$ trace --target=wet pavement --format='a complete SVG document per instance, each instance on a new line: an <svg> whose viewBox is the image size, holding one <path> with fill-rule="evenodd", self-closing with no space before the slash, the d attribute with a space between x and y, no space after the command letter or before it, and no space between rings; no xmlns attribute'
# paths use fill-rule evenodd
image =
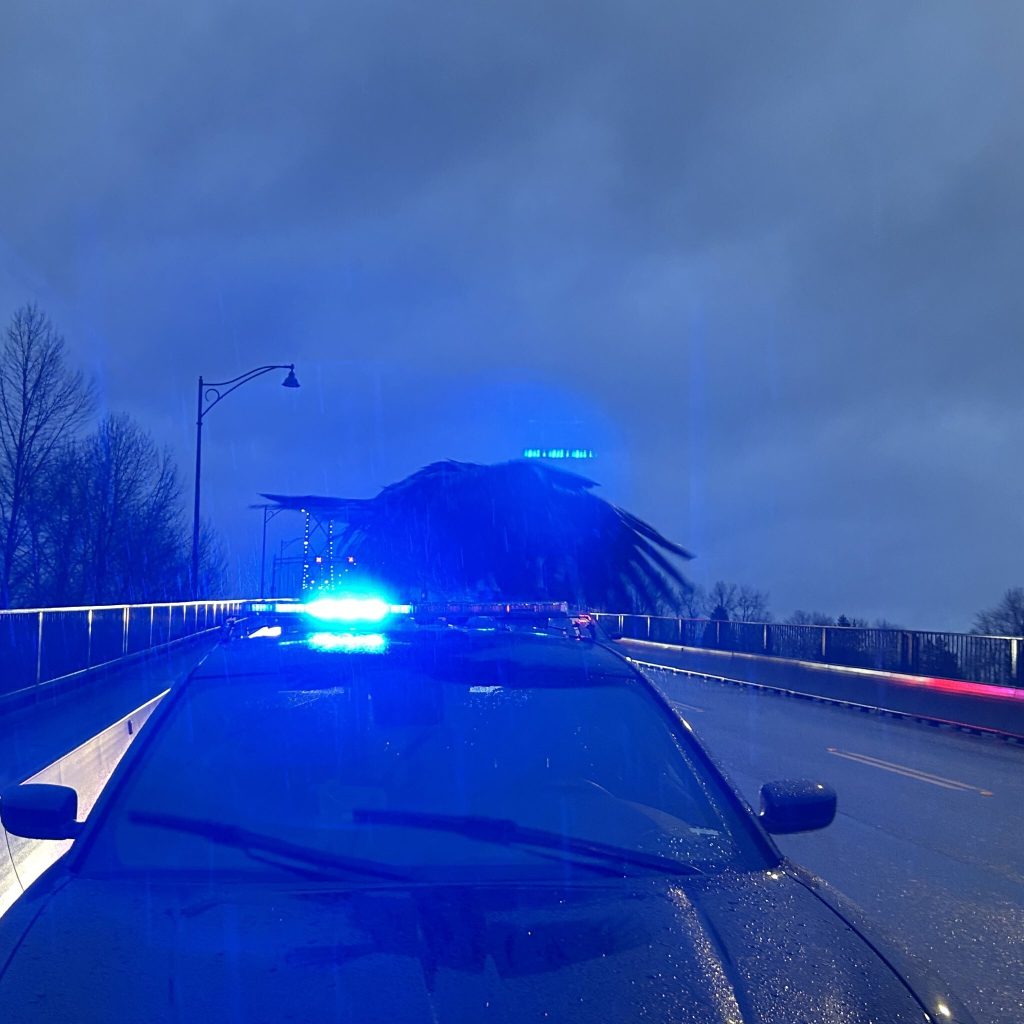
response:
<svg viewBox="0 0 1024 1024"><path fill-rule="evenodd" d="M839 809L835 823L823 832L779 838L778 845L788 855L838 887L946 979L982 1024L1020 1024L1024 1009L1024 748L1001 740L954 731L654 669L646 669L756 810L760 784L778 778L806 777L831 783L838 791Z"/></svg>

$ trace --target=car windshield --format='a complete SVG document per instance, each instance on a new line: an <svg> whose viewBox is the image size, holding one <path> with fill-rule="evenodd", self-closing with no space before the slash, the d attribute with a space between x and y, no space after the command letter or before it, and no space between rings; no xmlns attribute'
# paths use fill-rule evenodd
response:
<svg viewBox="0 0 1024 1024"><path fill-rule="evenodd" d="M622 873L764 867L764 860L727 799L685 748L685 737L640 681L624 675L598 679L569 676L577 685L565 685L535 668L532 683L506 676L503 686L491 672L419 672L412 661L392 665L379 658L345 656L342 674L273 677L197 684L182 698L125 781L86 856L86 874L169 872L202 875L228 873L275 878L289 875L297 863L329 877L367 874L366 864L399 869L403 878L475 877L564 876L568 866L616 871L616 848Z"/></svg>

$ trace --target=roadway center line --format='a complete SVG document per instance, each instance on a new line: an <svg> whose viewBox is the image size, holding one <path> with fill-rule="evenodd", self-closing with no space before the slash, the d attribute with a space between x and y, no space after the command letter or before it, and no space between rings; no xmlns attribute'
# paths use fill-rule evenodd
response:
<svg viewBox="0 0 1024 1024"><path fill-rule="evenodd" d="M975 792L982 796L993 796L992 791L913 768L863 754L845 751L829 746L826 751L836 756L918 780L951 790Z"/></svg>

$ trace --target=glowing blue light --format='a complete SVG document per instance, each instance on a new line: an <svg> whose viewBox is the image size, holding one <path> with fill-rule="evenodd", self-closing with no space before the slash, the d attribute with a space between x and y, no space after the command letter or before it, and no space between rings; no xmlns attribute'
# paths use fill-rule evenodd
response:
<svg viewBox="0 0 1024 1024"><path fill-rule="evenodd" d="M277 614L284 614L297 613L303 611L303 605L296 601L281 601L271 604L252 604L250 609L254 612L271 612Z"/></svg>
<svg viewBox="0 0 1024 1024"><path fill-rule="evenodd" d="M330 651L339 651L349 653L380 653L387 649L387 638L381 634L342 634L326 632L311 634L308 640L309 645L317 650Z"/></svg>
<svg viewBox="0 0 1024 1024"><path fill-rule="evenodd" d="M321 598L308 603L304 607L306 614L323 621L348 622L380 622L391 613L392 607L389 603L379 598L368 598L346 597L344 598Z"/></svg>
<svg viewBox="0 0 1024 1024"><path fill-rule="evenodd" d="M523 457L529 459L541 459L564 460L570 459L579 460L583 459L587 460L595 458L594 449L572 448L524 448Z"/></svg>

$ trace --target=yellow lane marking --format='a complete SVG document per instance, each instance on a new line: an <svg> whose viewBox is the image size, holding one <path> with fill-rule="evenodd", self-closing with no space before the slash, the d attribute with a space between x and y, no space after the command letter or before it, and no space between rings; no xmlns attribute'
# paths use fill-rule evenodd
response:
<svg viewBox="0 0 1024 1024"><path fill-rule="evenodd" d="M992 796L993 792L966 783L940 776L907 766L887 761L867 755L845 751L829 746L826 751L836 756L898 774L914 779L952 790L975 792L982 796Z"/></svg>

